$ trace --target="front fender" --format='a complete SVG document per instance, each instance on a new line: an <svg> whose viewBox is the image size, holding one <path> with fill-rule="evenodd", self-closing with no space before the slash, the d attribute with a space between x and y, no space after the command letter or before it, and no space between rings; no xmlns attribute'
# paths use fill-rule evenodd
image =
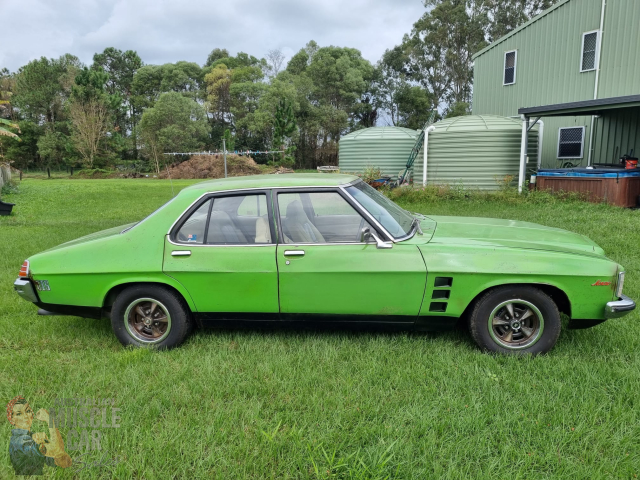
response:
<svg viewBox="0 0 640 480"><path fill-rule="evenodd" d="M474 299L487 289L502 285L515 284L548 285L559 289L565 293L571 305L572 318L604 318L604 306L612 299L618 265L605 257L585 256L565 253L484 246L469 246L434 244L420 246L427 265L428 275L424 304L420 315L435 315L460 316ZM429 305L434 301L443 302L432 298L443 295L433 293L447 288L436 287L436 278L450 278L449 296L444 307L430 311ZM611 283L603 286L596 285L598 280Z"/></svg>

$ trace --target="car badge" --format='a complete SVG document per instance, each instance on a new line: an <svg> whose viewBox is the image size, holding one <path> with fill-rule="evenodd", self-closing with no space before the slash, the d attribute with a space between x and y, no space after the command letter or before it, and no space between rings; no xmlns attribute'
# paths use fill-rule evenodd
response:
<svg viewBox="0 0 640 480"><path fill-rule="evenodd" d="M610 286L611 284L611 282L603 282L599 280L590 286Z"/></svg>

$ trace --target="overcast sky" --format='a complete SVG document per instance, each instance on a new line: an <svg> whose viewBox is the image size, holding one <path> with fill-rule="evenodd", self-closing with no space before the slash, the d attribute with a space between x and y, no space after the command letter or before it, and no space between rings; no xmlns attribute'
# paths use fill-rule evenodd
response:
<svg viewBox="0 0 640 480"><path fill-rule="evenodd" d="M83 63L91 64L93 53L101 52L107 47L136 50L145 64L159 64L184 60L204 63L209 52L215 47L226 48L234 55L240 50L261 58L271 49L281 49L288 59L312 38L321 46L346 46L359 49L364 57L375 63L386 49L397 45L426 9L419 0L155 0L0 0L3 45L0 49L0 68L6 67L12 71L40 56L57 57L65 53L77 55Z"/></svg>

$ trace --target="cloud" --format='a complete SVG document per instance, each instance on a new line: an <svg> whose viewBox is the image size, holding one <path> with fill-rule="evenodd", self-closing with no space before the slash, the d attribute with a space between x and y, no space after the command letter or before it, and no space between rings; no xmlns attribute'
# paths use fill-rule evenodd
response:
<svg viewBox="0 0 640 480"><path fill-rule="evenodd" d="M280 48L289 58L313 38L320 46L331 45L358 48L364 57L375 63L385 50L396 45L425 11L421 0L267 0L185 0L0 0L0 10L3 14L3 47L0 51L0 66L14 71L29 61L42 56L55 57L71 52L89 65L94 53L103 51L107 47L136 50L146 64L158 64L187 60L202 64L213 47L226 48L235 55L239 50L261 58L271 49Z"/></svg>

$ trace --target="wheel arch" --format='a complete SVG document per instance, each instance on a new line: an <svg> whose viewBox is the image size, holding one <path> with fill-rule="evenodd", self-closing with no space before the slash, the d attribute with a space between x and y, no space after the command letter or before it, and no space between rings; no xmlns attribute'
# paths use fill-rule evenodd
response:
<svg viewBox="0 0 640 480"><path fill-rule="evenodd" d="M181 285L177 285L170 281L148 280L128 280L114 285L108 290L104 296L102 306L103 310L110 310L115 300L120 293L130 286L139 285L161 286L169 289L182 297L192 313L197 311L190 295Z"/></svg>
<svg viewBox="0 0 640 480"><path fill-rule="evenodd" d="M478 300L488 291L503 287L515 287L519 286L524 287L533 287L542 291L552 299L560 312L571 318L571 303L566 293L558 287L550 284L538 283L532 283L525 282L521 283L506 283L490 286L484 289L477 294L467 306L461 318L466 319L473 310Z"/></svg>

